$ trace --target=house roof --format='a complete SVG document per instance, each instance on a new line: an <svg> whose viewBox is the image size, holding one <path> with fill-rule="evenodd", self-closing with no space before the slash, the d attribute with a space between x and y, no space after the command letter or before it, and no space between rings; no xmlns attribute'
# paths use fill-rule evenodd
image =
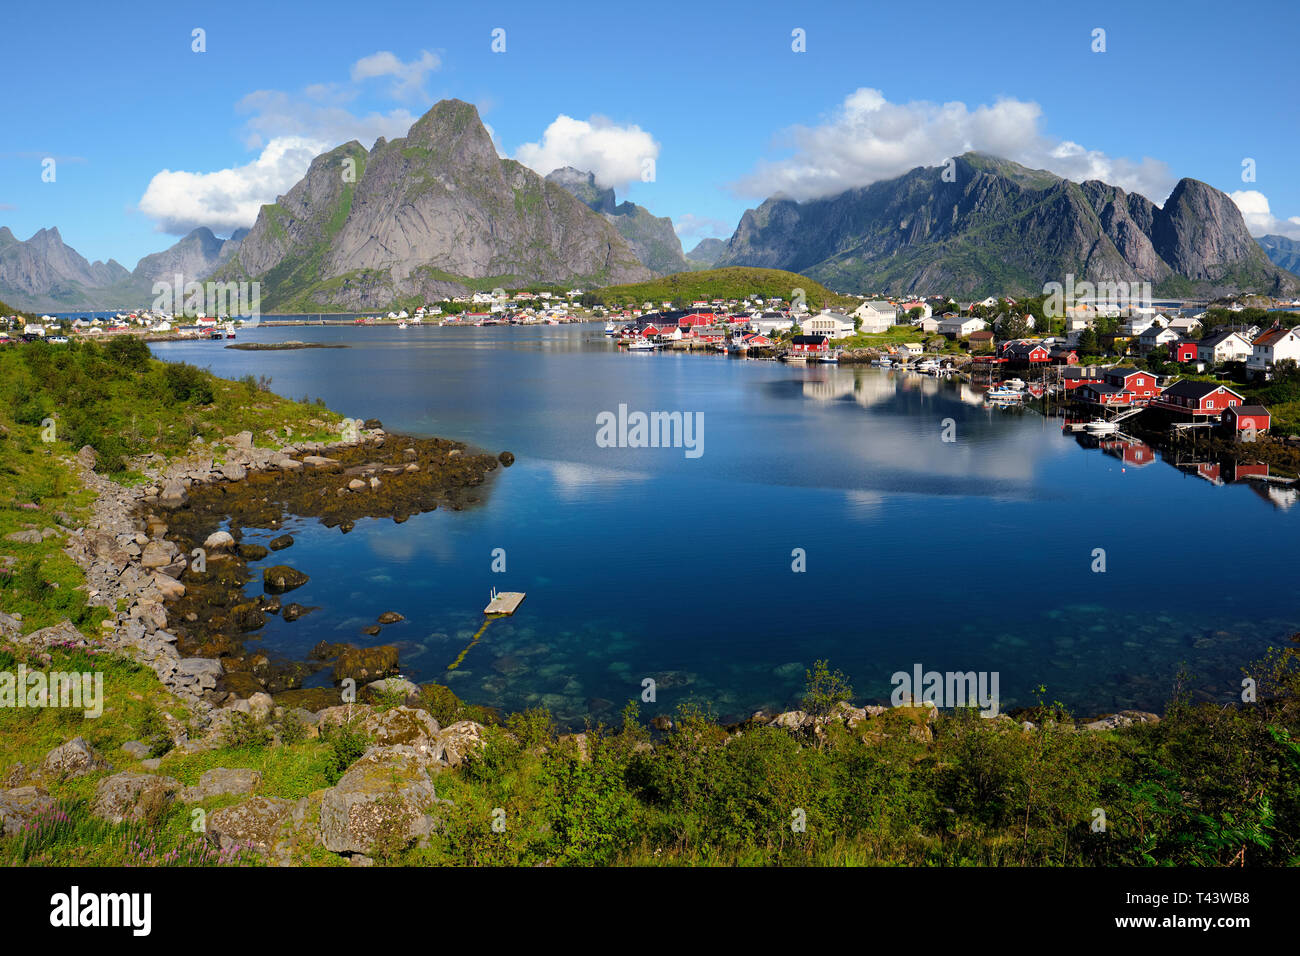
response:
<svg viewBox="0 0 1300 956"><path fill-rule="evenodd" d="M1216 347L1223 342L1234 335L1242 339L1241 333L1234 330L1224 330L1206 336L1199 340L1199 345L1212 348Z"/></svg>
<svg viewBox="0 0 1300 956"><path fill-rule="evenodd" d="M1233 413L1238 416L1248 415L1249 416L1269 416L1269 412L1264 406L1258 405L1240 405L1229 409Z"/></svg>
<svg viewBox="0 0 1300 956"><path fill-rule="evenodd" d="M1091 382L1081 386L1095 392L1108 394L1124 392L1128 390L1121 387L1106 383L1095 383Z"/></svg>
<svg viewBox="0 0 1300 956"><path fill-rule="evenodd" d="M1272 345L1291 332L1288 328L1269 329L1254 340L1253 345L1260 346L1267 346Z"/></svg>
<svg viewBox="0 0 1300 956"><path fill-rule="evenodd" d="M1182 380L1163 390L1162 396L1169 395L1198 400L1221 389L1229 392L1241 399L1240 395L1218 382L1205 382Z"/></svg>
<svg viewBox="0 0 1300 956"><path fill-rule="evenodd" d="M826 343L828 337L821 335L795 335L790 340L792 344L809 345L818 345Z"/></svg>

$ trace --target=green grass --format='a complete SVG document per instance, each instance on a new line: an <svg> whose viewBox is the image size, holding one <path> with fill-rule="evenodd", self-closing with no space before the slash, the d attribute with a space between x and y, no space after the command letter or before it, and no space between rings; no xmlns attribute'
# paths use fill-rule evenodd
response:
<svg viewBox="0 0 1300 956"><path fill-rule="evenodd" d="M858 300L836 295L814 280L803 275L782 270L741 267L724 268L676 273L642 283L612 286L596 290L593 294L598 302L608 305L621 304L637 307L648 300L658 307L665 301L680 301L686 304L697 299L743 299L754 294L762 298L779 297L788 302L792 301L795 289L803 288L809 309L838 306L856 308Z"/></svg>

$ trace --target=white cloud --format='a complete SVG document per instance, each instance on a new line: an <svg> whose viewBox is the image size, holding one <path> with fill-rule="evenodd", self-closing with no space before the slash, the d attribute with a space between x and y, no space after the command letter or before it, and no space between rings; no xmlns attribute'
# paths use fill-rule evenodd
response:
<svg viewBox="0 0 1300 956"><path fill-rule="evenodd" d="M1042 110L1036 103L1007 98L971 109L964 102L932 103L925 100L893 105L878 89L862 88L849 95L826 122L816 126L796 126L786 132L782 142L794 150L788 158L762 161L733 187L741 195L763 198L778 195L800 200L823 197L899 175L915 167L941 165L947 158L974 150L1007 158L1033 168L1044 168L1071 180L1100 179L1162 203L1175 182L1165 163L1146 157L1139 161L1112 157L1070 141L1055 140L1041 132Z"/></svg>
<svg viewBox="0 0 1300 956"><path fill-rule="evenodd" d="M408 63L403 61L390 51L381 51L359 59L351 68L351 79L355 83L374 78L392 77L391 94L398 99L407 99L427 96L424 90L424 81L427 74L440 68L441 62L438 56L423 49L419 58Z"/></svg>
<svg viewBox="0 0 1300 956"><path fill-rule="evenodd" d="M238 112L249 114L243 129L243 143L250 149L261 150L257 158L246 164L210 172L162 170L153 177L139 203L140 210L155 220L159 231L180 235L204 224L218 234L252 226L262 204L273 202L301 179L315 156L354 139L369 149L379 137L394 138L404 136L419 116L404 108L355 114L344 106L356 97L355 91L336 84L314 84L297 93L263 89L247 95L235 105Z"/></svg>
<svg viewBox="0 0 1300 956"><path fill-rule="evenodd" d="M622 188L634 180L641 180L647 162L652 164L659 156L660 146L649 133L635 125L620 126L603 117L593 115L588 121L580 120L561 114L547 127L540 142L525 143L516 150L515 159L544 176L561 167L571 166L594 174L597 183L604 188Z"/></svg>
<svg viewBox="0 0 1300 956"><path fill-rule="evenodd" d="M354 93L346 88L318 84L297 94L274 90L259 90L245 96L235 105L238 112L251 114L244 125L244 143L251 149L259 148L272 139L290 136L315 140L330 148L355 139L368 149L380 135L389 139L404 136L419 116L404 108L395 108L385 112L371 111L364 114L354 113L342 105L354 99Z"/></svg>
<svg viewBox="0 0 1300 956"><path fill-rule="evenodd" d="M246 165L205 173L163 170L152 178L139 203L140 211L157 221L159 231L182 235L203 224L221 235L253 224L261 205L288 191L305 173L312 159L327 148L321 141L289 136L271 140L256 159Z"/></svg>
<svg viewBox="0 0 1300 956"><path fill-rule="evenodd" d="M718 219L687 213L674 222L674 228L679 237L685 238L728 237L733 231L733 227Z"/></svg>
<svg viewBox="0 0 1300 956"><path fill-rule="evenodd" d="M1268 198L1262 193L1256 190L1239 190L1228 194L1241 212L1249 232L1252 236L1281 235L1300 240L1300 216L1283 220L1272 214Z"/></svg>

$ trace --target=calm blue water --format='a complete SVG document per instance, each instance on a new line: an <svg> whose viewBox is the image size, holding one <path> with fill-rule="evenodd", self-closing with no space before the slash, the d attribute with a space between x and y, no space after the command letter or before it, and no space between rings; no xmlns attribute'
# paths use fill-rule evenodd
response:
<svg viewBox="0 0 1300 956"><path fill-rule="evenodd" d="M381 418L389 430L456 438L518 459L492 479L485 506L457 513L441 510L398 524L367 519L347 535L298 518L289 523L298 543L275 556L312 575L292 598L322 609L291 624L273 617L262 635L267 648L300 656L321 639L399 643L406 676L449 683L465 700L512 709L544 703L568 723L612 713L654 677L663 711L686 699L709 701L724 718L795 701L810 663L823 657L848 674L859 698L889 699L891 674L912 668L999 671L1003 709L1036 701L1035 687L1087 714L1129 707L1161 709L1181 663L1217 698L1238 693L1242 666L1300 626L1300 613L1285 577L1300 511L1280 508L1246 485L1217 486L1158 461L1138 468L1063 436L1054 420L984 409L971 388L867 368L797 367L698 354L620 354L591 324L533 328L260 328L241 340L346 341L350 349L242 353L211 342L155 344L158 357L203 365L221 376L269 375L282 395L320 397L344 415ZM704 454L692 461L679 449L599 448L596 417L625 403L630 410L703 412ZM445 671L482 624L481 611L493 586L529 594L517 616L493 622L458 670ZM408 618L372 640L358 631L388 609ZM490 571L495 548L506 550L507 572ZM791 571L794 548L806 551L806 573ZM957 442L940 441L944 419L955 422ZM1096 548L1105 549L1106 573L1091 572Z"/></svg>

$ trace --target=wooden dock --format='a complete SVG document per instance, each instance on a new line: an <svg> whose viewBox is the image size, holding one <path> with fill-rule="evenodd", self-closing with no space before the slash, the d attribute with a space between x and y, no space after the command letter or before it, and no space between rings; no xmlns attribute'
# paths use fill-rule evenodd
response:
<svg viewBox="0 0 1300 956"><path fill-rule="evenodd" d="M484 615L512 615L518 608L526 596L524 592L494 592L492 599L484 611Z"/></svg>

